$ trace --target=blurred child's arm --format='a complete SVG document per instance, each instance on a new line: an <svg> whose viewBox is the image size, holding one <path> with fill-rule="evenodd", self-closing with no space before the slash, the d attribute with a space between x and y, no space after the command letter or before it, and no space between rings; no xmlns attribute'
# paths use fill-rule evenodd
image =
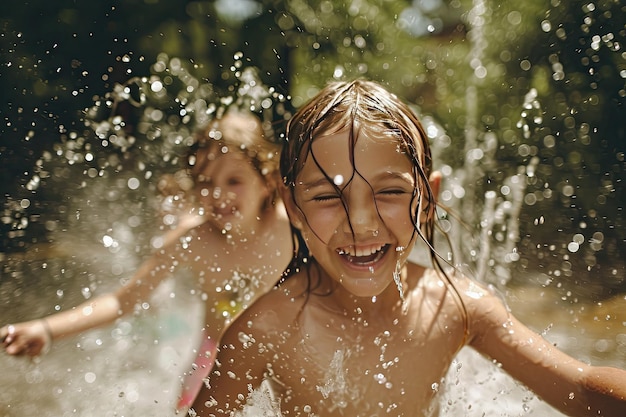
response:
<svg viewBox="0 0 626 417"><path fill-rule="evenodd" d="M114 294L106 294L88 301L72 309L51 315L41 319L7 325L0 329L0 339L7 353L11 355L21 355L36 356L46 351L53 339L60 337L78 333L93 327L113 321L119 314L119 302Z"/></svg>
<svg viewBox="0 0 626 417"><path fill-rule="evenodd" d="M114 293L104 294L90 299L71 309L56 313L41 319L6 325L0 329L0 343L9 355L19 355L36 356L44 352L54 339L77 334L90 329L110 323L132 310L138 302L147 299L150 293L162 280L168 268L164 264L169 261L167 255L161 254L153 256L141 265L128 283Z"/></svg>
<svg viewBox="0 0 626 417"><path fill-rule="evenodd" d="M577 416L626 416L626 371L622 369L590 366L569 356L521 323L507 311L502 302L490 293L478 300L468 300L468 309L470 316L470 326L473 336L470 345L499 363L512 376L524 384L547 402L568 415Z"/></svg>

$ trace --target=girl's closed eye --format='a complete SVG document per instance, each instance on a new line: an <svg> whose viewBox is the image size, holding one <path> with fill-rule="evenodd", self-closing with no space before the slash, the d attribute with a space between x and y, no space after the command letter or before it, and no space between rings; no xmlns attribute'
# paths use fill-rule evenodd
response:
<svg viewBox="0 0 626 417"><path fill-rule="evenodd" d="M243 183L243 181L241 178L237 177L229 177L227 181L227 185L236 186L234 185L239 185Z"/></svg>
<svg viewBox="0 0 626 417"><path fill-rule="evenodd" d="M386 181L380 184L374 188L375 194L381 196L392 196L397 195L412 194L414 191L414 186L412 181L408 181L403 178L401 179L396 178L391 181Z"/></svg>
<svg viewBox="0 0 626 417"><path fill-rule="evenodd" d="M326 202L336 200L340 198L339 194L333 193L328 193L330 194L325 194L317 195L313 196L311 200L321 202Z"/></svg>
<svg viewBox="0 0 626 417"><path fill-rule="evenodd" d="M387 188L381 190L375 191L374 197L378 205L379 204L392 204L396 205L400 204L402 205L406 204L407 199L412 195L412 191L408 190L405 188Z"/></svg>
<svg viewBox="0 0 626 417"><path fill-rule="evenodd" d="M309 184L303 183L302 193L303 201L318 202L330 202L341 199L340 192L331 185L325 180L318 180L313 184Z"/></svg>
<svg viewBox="0 0 626 417"><path fill-rule="evenodd" d="M411 191L406 189L400 188L393 188L391 189L386 189L378 191L377 194L382 195L400 195L404 194L411 193Z"/></svg>

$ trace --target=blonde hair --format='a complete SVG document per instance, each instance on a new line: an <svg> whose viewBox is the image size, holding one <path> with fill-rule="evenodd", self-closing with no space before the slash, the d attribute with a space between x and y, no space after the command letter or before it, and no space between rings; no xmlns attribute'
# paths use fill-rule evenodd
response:
<svg viewBox="0 0 626 417"><path fill-rule="evenodd" d="M263 177L270 175L278 170L280 146L271 139L266 137L260 119L250 112L231 109L221 117L213 119L197 136L196 145L190 155L190 165L196 165L191 160L199 148L227 145L233 149L237 149L244 153L253 163L255 167ZM202 169L209 160L192 170Z"/></svg>
<svg viewBox="0 0 626 417"><path fill-rule="evenodd" d="M214 150L225 146L232 150L241 152L247 157L269 187L270 194L264 208L268 207L278 199L278 185L280 177L278 173L279 163L280 145L273 140L275 138L268 138L262 127L261 120L252 113L232 108L213 119L204 128L197 131L194 144L190 147L185 158L185 168L173 174L164 175L156 185L163 195L175 195L188 192L193 188L198 175L212 161L206 158L198 159L198 153L201 149Z"/></svg>

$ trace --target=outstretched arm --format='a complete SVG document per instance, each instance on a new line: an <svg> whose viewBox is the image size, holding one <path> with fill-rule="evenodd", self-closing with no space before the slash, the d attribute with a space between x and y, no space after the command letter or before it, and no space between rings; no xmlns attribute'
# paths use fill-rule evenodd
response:
<svg viewBox="0 0 626 417"><path fill-rule="evenodd" d="M51 315L41 319L6 325L0 329L0 339L7 353L11 355L19 355L36 356L44 352L55 338L79 333L85 330L111 322L119 316L120 309L117 297L113 294L107 294L95 298L72 309Z"/></svg>
<svg viewBox="0 0 626 417"><path fill-rule="evenodd" d="M199 216L191 216L186 218L184 223L164 236L166 248L158 254L154 255L141 265L127 284L114 293L106 294L91 299L74 308L51 315L41 319L6 325L0 329L0 343L9 355L19 355L36 356L45 351L53 339L77 334L90 329L111 323L121 316L131 311L137 303L147 299L150 294L158 285L165 276L173 256L171 251L179 237L202 221Z"/></svg>
<svg viewBox="0 0 626 417"><path fill-rule="evenodd" d="M552 406L571 416L588 416L621 417L626 415L626 370L607 367L595 367L574 359L558 349L542 337L525 326L509 313L501 302L494 295L488 294L478 301L468 301L474 338L470 341L472 346L482 353L499 362L509 374L524 384Z"/></svg>

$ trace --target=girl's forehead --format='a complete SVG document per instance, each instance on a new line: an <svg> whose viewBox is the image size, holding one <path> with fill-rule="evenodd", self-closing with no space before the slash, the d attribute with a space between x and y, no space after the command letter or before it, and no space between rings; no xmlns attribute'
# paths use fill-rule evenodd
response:
<svg viewBox="0 0 626 417"><path fill-rule="evenodd" d="M351 137L350 130L344 130L340 132L315 136L299 176L302 181L305 177L330 176L350 176L355 169L361 173L376 172L394 172L400 174L404 172L411 174L413 171L411 161L397 137L383 132L374 133L361 131L356 138Z"/></svg>
<svg viewBox="0 0 626 417"><path fill-rule="evenodd" d="M208 147L200 148L196 153L193 163L192 171L195 173L203 173L209 170L213 170L218 166L241 165L242 162L250 162L250 159L240 150L231 146L216 144Z"/></svg>
<svg viewBox="0 0 626 417"><path fill-rule="evenodd" d="M388 131L377 131L363 130L357 131L349 129L344 129L336 132L329 132L317 135L313 138L310 151L308 152L318 155L339 153L341 157L352 159L356 156L364 157L375 152L381 152L396 156L399 154L405 156L404 147L401 140L395 135Z"/></svg>
<svg viewBox="0 0 626 417"><path fill-rule="evenodd" d="M211 161L216 160L221 158L234 159L247 159L247 158L243 151L235 146L226 144L222 142L214 142L209 145L204 147L199 148L196 155L198 161L202 161L206 160Z"/></svg>

